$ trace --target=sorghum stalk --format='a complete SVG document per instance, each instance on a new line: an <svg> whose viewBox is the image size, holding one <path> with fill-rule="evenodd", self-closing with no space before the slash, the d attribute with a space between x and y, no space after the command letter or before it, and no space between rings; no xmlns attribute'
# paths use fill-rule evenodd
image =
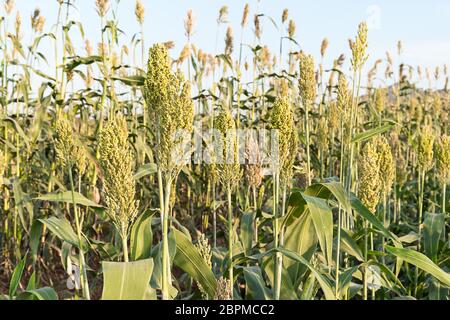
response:
<svg viewBox="0 0 450 320"><path fill-rule="evenodd" d="M433 150L434 138L431 127L425 127L420 130L418 137L418 174L419 172L418 181L418 191L419 195L418 202L418 240L417 251L421 251L422 222L423 208L423 202L425 182L425 178L426 172L432 168L433 164L433 157L434 153ZM415 292L417 295L418 275L418 269L416 266L415 271Z"/></svg>
<svg viewBox="0 0 450 320"><path fill-rule="evenodd" d="M80 222L79 215L74 194L75 190L72 171L74 164L85 161L84 160L85 155L83 151L78 145L74 136L72 126L68 119L63 115L61 110L59 110L54 127L55 134L56 134L54 143L57 161L68 170L68 173L70 181L72 202L74 213L77 234L79 257L81 286L84 298L90 299L89 287L86 272L86 266L84 258L84 253L82 233L82 226Z"/></svg>
<svg viewBox="0 0 450 320"><path fill-rule="evenodd" d="M79 247L80 273L80 281L82 289L83 295L87 300L90 300L90 292L89 287L86 270L86 266L84 258L84 253L82 237L81 232L82 227L80 223L80 220L77 206L75 201L74 186L72 169L71 165L67 167L68 171L71 188L71 195L74 213L77 233L77 238Z"/></svg>
<svg viewBox="0 0 450 320"><path fill-rule="evenodd" d="M231 185L232 184L228 183L226 189L227 193L228 211L228 237L229 239L228 244L229 248L228 248L229 270L229 275L230 283L232 284L234 283L233 266L233 218L232 197L232 190ZM231 289L231 298L233 301L233 286Z"/></svg>
<svg viewBox="0 0 450 320"><path fill-rule="evenodd" d="M220 163L217 164L218 173L218 177L222 187L226 189L228 208L228 234L229 248L228 252L229 264L229 277L231 285L231 291L233 291L234 278L233 277L233 220L232 195L232 191L237 187L242 174L238 158L238 147L236 131L236 125L230 111L228 110L223 110L216 118L214 122L216 128L220 134L222 149L222 155ZM233 299L233 292L231 292L231 296Z"/></svg>
<svg viewBox="0 0 450 320"><path fill-rule="evenodd" d="M194 114L193 103L190 96L190 82L184 80L182 74L172 72L170 61L166 47L161 44L157 44L150 48L147 75L144 90L144 94L147 104L155 121L156 141L155 150L158 167L158 180L161 216L161 228L163 235L162 243L163 249L162 259L163 269L162 289L163 299L170 299L169 290L171 285L170 274L170 262L168 246L168 226L171 213L170 200L172 184L176 183L178 175L185 163L183 145L183 138L186 134L191 135L193 128L193 118ZM183 133L182 137L177 136L180 129ZM178 151L183 154L176 154L174 159L174 153Z"/></svg>

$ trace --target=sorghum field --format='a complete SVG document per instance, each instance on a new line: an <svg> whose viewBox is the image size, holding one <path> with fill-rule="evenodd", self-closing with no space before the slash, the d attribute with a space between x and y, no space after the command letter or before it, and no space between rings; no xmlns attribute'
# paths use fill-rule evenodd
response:
<svg viewBox="0 0 450 320"><path fill-rule="evenodd" d="M323 63L330 42L322 40L320 60L301 49L288 9L263 14L243 2L240 26L227 23L228 6L222 7L212 27L223 30L215 52L208 53L197 47L192 39L195 28L194 12L188 10L184 22L185 43L181 52L174 52L174 42L147 43L143 26L146 9L141 1L127 1L128 10L134 10L140 33L127 35L118 23L117 1L99 0L91 2L98 15L98 29L87 32L79 22L70 20L68 13L78 1L54 0L59 16L47 17L37 8L32 16L22 17L13 0L2 1L0 28L1 61L0 122L0 299L201 299L386 300L397 299L446 300L450 298L450 254L449 201L450 161L448 68L445 64L435 69L401 63L403 48L379 58L366 72L370 47L370 30L365 22L356 25L346 53L335 57L332 66ZM263 24L280 32L280 47L270 48L262 42ZM40 42L51 42L56 68L49 68ZM86 49L78 52L71 40L81 37ZM253 41L243 44L242 30L251 30ZM90 43L89 33L101 33L101 43ZM23 24L31 22L32 34L23 35Z"/></svg>

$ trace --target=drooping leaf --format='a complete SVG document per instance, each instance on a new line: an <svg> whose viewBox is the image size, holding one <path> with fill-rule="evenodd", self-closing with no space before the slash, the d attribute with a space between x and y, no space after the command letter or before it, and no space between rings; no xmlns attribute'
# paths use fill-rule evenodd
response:
<svg viewBox="0 0 450 320"><path fill-rule="evenodd" d="M246 297L251 299L258 300L270 300L272 295L269 288L265 284L263 277L261 273L261 269L257 267L247 267L243 269L244 278L246 283Z"/></svg>
<svg viewBox="0 0 450 320"><path fill-rule="evenodd" d="M116 80L121 82L126 85L131 86L143 86L145 81L145 79L143 76L133 75L135 76L120 77L116 77L118 76L110 77L114 80Z"/></svg>
<svg viewBox="0 0 450 320"><path fill-rule="evenodd" d="M329 281L320 271L315 268L305 259L301 256L296 253L286 249L280 247L275 250L279 251L289 258L297 261L307 266L309 270L313 273L317 280L327 300L337 300L333 290L332 286Z"/></svg>
<svg viewBox="0 0 450 320"><path fill-rule="evenodd" d="M58 300L58 296L56 292L53 288L49 287L42 287L42 288L26 290L27 291L22 292L17 296L17 300Z"/></svg>
<svg viewBox="0 0 450 320"><path fill-rule="evenodd" d="M137 171L134 176L134 180L138 180L143 177L154 173L157 172L157 165L153 163L148 163L150 164L145 164L139 167Z"/></svg>
<svg viewBox="0 0 450 320"><path fill-rule="evenodd" d="M367 130L363 132L356 134L353 138L351 142L354 143L362 142L367 140L377 135L379 135L388 131L395 126L393 125L395 124L390 123L371 129Z"/></svg>
<svg viewBox="0 0 450 320"><path fill-rule="evenodd" d="M46 225L50 231L54 234L61 240L71 244L72 245L79 248L78 238L68 220L64 218L59 218L54 216L46 219L39 219L39 221ZM86 245L86 241L82 238L82 245L84 249Z"/></svg>
<svg viewBox="0 0 450 320"><path fill-rule="evenodd" d="M72 192L70 191L67 191L63 192L44 195L36 198L35 199L44 201L57 202L72 203ZM84 196L78 192L74 192L75 205L76 204L81 205L89 207L100 208L102 208L102 206L98 204L93 201L88 199Z"/></svg>
<svg viewBox="0 0 450 320"><path fill-rule="evenodd" d="M363 262L364 260L364 256L361 249L351 236L343 229L341 227L341 249L345 252L355 257L358 261Z"/></svg>
<svg viewBox="0 0 450 320"><path fill-rule="evenodd" d="M195 247L185 234L174 228L171 229L175 237L177 250L174 261L175 264L190 275L195 280L199 282L210 298L215 297L216 287L216 280L213 273Z"/></svg>
<svg viewBox="0 0 450 320"><path fill-rule="evenodd" d="M417 251L405 248L397 248L390 246L386 245L385 247L388 252L407 262L412 264L426 272L430 274L443 283L448 286L450 286L450 274L444 271L425 255Z"/></svg>

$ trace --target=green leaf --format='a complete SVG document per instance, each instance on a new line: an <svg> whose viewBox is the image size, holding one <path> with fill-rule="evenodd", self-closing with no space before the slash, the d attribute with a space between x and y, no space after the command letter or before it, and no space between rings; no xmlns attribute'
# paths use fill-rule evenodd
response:
<svg viewBox="0 0 450 320"><path fill-rule="evenodd" d="M357 271L358 267L359 266L355 266L348 268L341 273L340 272L339 283L339 289L338 287L339 295L341 295L342 296L345 292L350 284L351 281L353 277L353 274Z"/></svg>
<svg viewBox="0 0 450 320"><path fill-rule="evenodd" d="M72 203L72 192L70 191L66 191L64 192L56 193L44 195L36 198L34 199L39 200L53 202L57 202ZM93 201L88 199L84 196L78 192L74 192L75 204L82 205L88 207L102 208L102 206L98 204Z"/></svg>
<svg viewBox="0 0 450 320"><path fill-rule="evenodd" d="M65 241L79 248L78 238L68 220L64 218L58 218L54 216L46 219L39 219L39 221L46 225L52 233L54 233L60 240ZM83 238L83 242L82 245L85 249L86 244Z"/></svg>
<svg viewBox="0 0 450 320"><path fill-rule="evenodd" d="M382 223L378 220L376 216L369 211L356 196L352 195L350 199L351 203L353 209L364 218L370 222L373 226L387 238L392 240L396 246L400 246L401 248L401 245L396 235L395 235L385 228Z"/></svg>
<svg viewBox="0 0 450 320"><path fill-rule="evenodd" d="M151 225L153 216L153 212L147 211L138 217L134 223L131 230L130 239L130 255L132 260L137 260L146 259L151 256L151 251L153 239L153 234Z"/></svg>
<svg viewBox="0 0 450 320"><path fill-rule="evenodd" d="M172 227L172 231L175 237L177 249L174 261L175 264L190 275L194 280L198 281L211 299L215 296L216 288L216 280L213 273L195 247L186 235L180 231Z"/></svg>
<svg viewBox="0 0 450 320"><path fill-rule="evenodd" d="M146 297L150 279L153 269L153 259L147 259L131 262L113 262L103 261L102 264L104 285L103 285L102 300L142 300Z"/></svg>
<svg viewBox="0 0 450 320"><path fill-rule="evenodd" d="M286 228L285 235L285 240L284 247L289 250L295 252L299 255L304 257L309 262L316 249L318 240L314 225L310 214L303 213L302 215ZM307 269L306 266L293 260L289 260L283 261L283 263L289 272L291 278L294 283L298 283L300 281L301 277Z"/></svg>
<svg viewBox="0 0 450 320"><path fill-rule="evenodd" d="M434 261L437 261L437 258L439 246L439 242L445 227L445 221L443 213L439 214L427 213L425 217L424 224L424 248L426 255Z"/></svg>
<svg viewBox="0 0 450 320"><path fill-rule="evenodd" d="M298 300L298 295L297 297L295 286L288 271L284 266L281 271L280 300ZM275 260L273 256L264 256L262 260L262 265L265 272L272 288L274 287L274 280L275 263L274 265ZM289 259L283 259L283 266L287 264L285 263L293 260ZM271 253L276 253L272 251Z"/></svg>
<svg viewBox="0 0 450 320"><path fill-rule="evenodd" d="M26 289L27 290L32 290L36 289L36 271L33 271L33 272L28 281L28 283Z"/></svg>
<svg viewBox="0 0 450 320"><path fill-rule="evenodd" d="M157 165L153 163L148 163L150 164L145 164L139 167L137 171L134 176L134 180L138 180L143 177L154 173L157 172Z"/></svg>
<svg viewBox="0 0 450 320"><path fill-rule="evenodd" d="M363 132L356 134L353 138L351 142L354 143L362 142L367 140L377 135L379 135L388 131L395 125L391 123L371 129L367 130Z"/></svg>
<svg viewBox="0 0 450 320"><path fill-rule="evenodd" d="M20 283L20 281L22 277L25 266L27 256L25 253L25 255L22 259L17 265L14 269L11 279L9 289L9 297L11 300L14 296Z"/></svg>
<svg viewBox="0 0 450 320"><path fill-rule="evenodd" d="M255 212L247 212L242 215L240 223L240 231L241 229L240 236L241 240L244 250L245 254L249 254L249 253L252 248L253 241L254 235L254 224Z"/></svg>
<svg viewBox="0 0 450 320"><path fill-rule="evenodd" d="M261 269L258 267L252 266L254 267L247 267L243 269L244 278L246 283L246 297L251 299L258 300L270 300L272 295L270 289L266 287L265 282L261 273Z"/></svg>
<svg viewBox="0 0 450 320"><path fill-rule="evenodd" d="M70 62L65 65L65 71L68 72L76 68L77 66L82 65L88 65L93 63L102 61L102 57L93 55L94 56L82 57L77 57L73 58Z"/></svg>
<svg viewBox="0 0 450 320"><path fill-rule="evenodd" d="M450 274L445 272L440 268L432 261L428 257L421 253L410 249L404 248L397 248L390 246L386 245L385 247L388 252L407 262L412 264L426 272L430 274L443 283L448 286L450 286Z"/></svg>
<svg viewBox="0 0 450 320"><path fill-rule="evenodd" d="M133 75L135 76L119 77L111 77L111 79L119 81L126 85L131 86L143 86L145 81L145 79L143 76Z"/></svg>
<svg viewBox="0 0 450 320"><path fill-rule="evenodd" d="M345 191L340 182L336 181L330 179L329 181L313 184L305 190L305 194L325 199L329 199L332 194L341 205L346 212L351 212L351 204L347 195Z"/></svg>
<svg viewBox="0 0 450 320"><path fill-rule="evenodd" d="M345 252L355 257L358 261L362 262L364 261L364 257L360 247L357 244L353 238L342 228L341 229L341 249Z"/></svg>
<svg viewBox="0 0 450 320"><path fill-rule="evenodd" d="M56 292L53 288L49 287L45 287L37 289L27 290L21 293L17 296L17 300L58 300L58 296Z"/></svg>
<svg viewBox="0 0 450 320"><path fill-rule="evenodd" d="M38 248L40 243L42 232L42 224L39 220L35 220L32 225L31 227L30 236L30 244L29 244L31 251L32 255L33 263L35 262L37 258Z"/></svg>
<svg viewBox="0 0 450 320"><path fill-rule="evenodd" d="M311 214L312 218L322 251L326 257L329 267L332 263L333 234L333 218L331 208L327 204L326 200L319 198L310 196L303 194L304 199L307 203L310 214Z"/></svg>
<svg viewBox="0 0 450 320"><path fill-rule="evenodd" d="M311 265L308 261L301 256L296 253L286 249L280 247L276 249L276 250L282 253L287 257L291 259L295 260L307 266L309 270L313 273L317 280L327 300L337 300L332 287L328 279Z"/></svg>

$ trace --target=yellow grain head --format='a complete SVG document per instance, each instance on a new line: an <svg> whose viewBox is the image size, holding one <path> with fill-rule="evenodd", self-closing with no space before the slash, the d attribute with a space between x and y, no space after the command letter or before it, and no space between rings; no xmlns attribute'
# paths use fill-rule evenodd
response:
<svg viewBox="0 0 450 320"><path fill-rule="evenodd" d="M424 126L420 131L418 137L418 163L420 168L426 172L432 168L433 164L433 159L434 153L433 149L434 143L435 138L431 126Z"/></svg>
<svg viewBox="0 0 450 320"><path fill-rule="evenodd" d="M299 64L300 70L300 76L299 83L300 95L302 99L304 104L308 103L311 104L314 102L316 95L316 82L314 62L312 55L308 55L302 52L300 54L300 60Z"/></svg>
<svg viewBox="0 0 450 320"><path fill-rule="evenodd" d="M437 172L438 178L441 184L445 185L450 183L450 136L443 134L439 139L436 146L436 156Z"/></svg>
<svg viewBox="0 0 450 320"><path fill-rule="evenodd" d="M138 22L138 23L142 25L144 23L145 15L145 8L141 0L136 0L135 8L135 12L136 18Z"/></svg>
<svg viewBox="0 0 450 320"><path fill-rule="evenodd" d="M108 214L122 237L128 236L129 227L137 216L138 210L138 203L135 199L135 192L134 167L135 161L128 139L128 130L126 120L123 116L117 115L113 119L109 120L99 134L98 146L99 150L99 163L103 172L103 192Z"/></svg>
<svg viewBox="0 0 450 320"><path fill-rule="evenodd" d="M100 17L104 17L108 11L110 6L109 1L110 0L96 0L96 6L97 12Z"/></svg>
<svg viewBox="0 0 450 320"><path fill-rule="evenodd" d="M249 4L247 4L249 3L245 4L242 17L241 22L241 26L242 28L245 27L248 21L249 9Z"/></svg>
<svg viewBox="0 0 450 320"><path fill-rule="evenodd" d="M359 159L358 167L359 183L358 195L364 205L374 214L376 210L376 207L380 200L380 194L382 185L382 181L380 180L379 165L379 155L376 146L373 142L368 142L364 147L361 155Z"/></svg>
<svg viewBox="0 0 450 320"><path fill-rule="evenodd" d="M367 36L368 34L368 28L366 22L361 22L358 27L358 32L355 41L350 41L350 48L352 52L352 65L354 70L359 70L364 65L368 58L367 54L368 42Z"/></svg>

